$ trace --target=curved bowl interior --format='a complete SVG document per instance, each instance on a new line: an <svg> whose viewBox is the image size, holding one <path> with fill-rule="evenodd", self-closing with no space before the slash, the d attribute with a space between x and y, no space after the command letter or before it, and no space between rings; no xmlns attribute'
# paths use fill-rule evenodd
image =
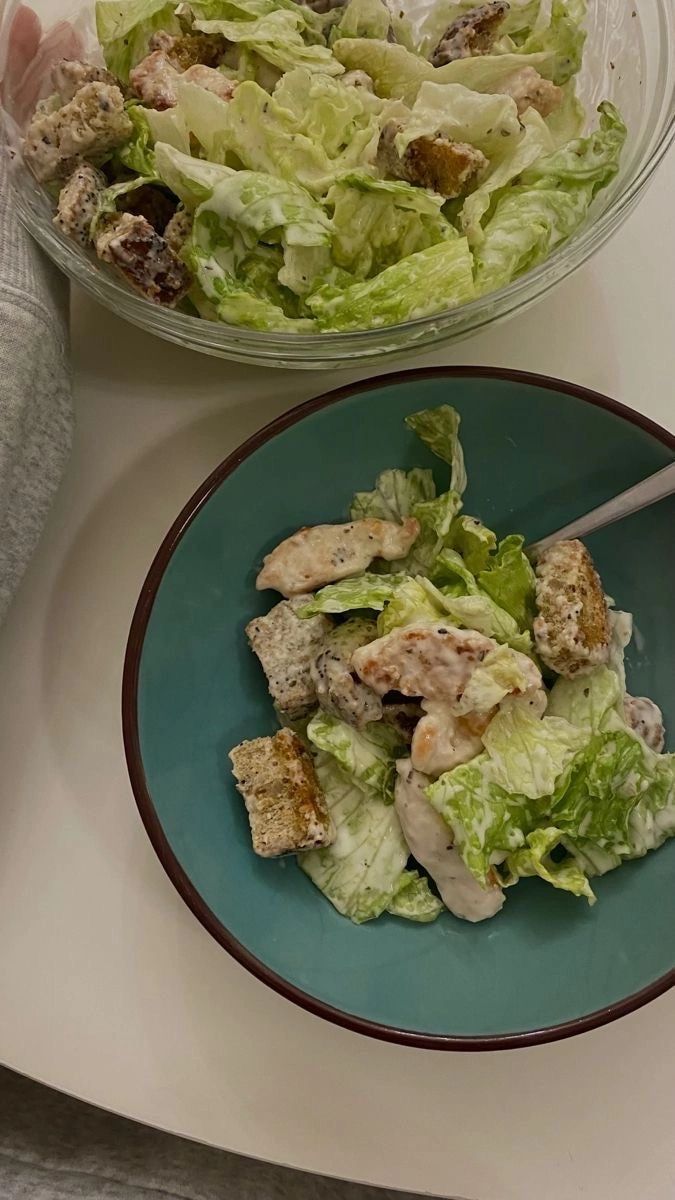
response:
<svg viewBox="0 0 675 1200"><path fill-rule="evenodd" d="M515 1044L560 1035L613 1017L674 982L675 936L671 899L675 872L675 842L594 882L599 900L594 908L530 879L509 893L502 915L482 925L470 925L445 914L431 926L418 926L386 916L360 928L339 916L291 860L263 861L252 854L244 806L231 781L227 753L241 739L271 732L276 724L261 671L244 638L243 625L271 606L272 596L254 591L255 565L275 543L301 525L341 519L355 490L368 488L383 467L438 466L402 423L406 413L446 402L459 409L469 478L465 507L502 533L521 529L530 540L547 533L673 460L675 440L641 427L624 412L599 406L565 384L538 385L534 377L457 370L393 376L302 407L222 466L188 506L160 551L139 603L130 640L125 675L125 733L132 780L147 827L175 883L211 932L262 978L307 1007L368 1032L443 1046ZM675 585L675 563L671 552L675 497L588 539L606 587L622 607L635 611L637 632L628 656L629 685L635 693L651 695L663 707L667 728L675 729L675 629L671 611Z"/></svg>
<svg viewBox="0 0 675 1200"><path fill-rule="evenodd" d="M611 186L598 194L581 228L546 261L500 290L452 310L389 327L354 333L307 335L262 332L210 322L152 305L121 284L107 267L59 233L52 224L52 204L17 155L13 168L19 216L56 264L98 300L129 321L164 338L205 353L257 364L301 368L327 368L416 350L458 339L527 307L588 259L619 226L634 206L675 133L675 10L671 0L605 0L590 5L586 23L588 35L578 90L587 110L589 128L596 123L595 109L602 98L611 99L621 110L629 130L619 173ZM73 21L82 32L86 51L95 54L91 0L78 7ZM0 25L0 64L9 53L8 34L14 5L9 4ZM64 9L52 0L36 0L35 6L47 25ZM6 98L9 140L18 147L18 131L12 122L12 96ZM430 0L408 0L406 7L412 12L429 6Z"/></svg>

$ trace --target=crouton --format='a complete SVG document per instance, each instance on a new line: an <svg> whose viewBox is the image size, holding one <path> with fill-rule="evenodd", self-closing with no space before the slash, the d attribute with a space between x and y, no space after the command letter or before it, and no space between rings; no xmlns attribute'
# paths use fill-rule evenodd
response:
<svg viewBox="0 0 675 1200"><path fill-rule="evenodd" d="M546 665L567 679L587 672L608 661L610 638L609 614L602 585L587 548L579 540L564 540L554 544L540 555L536 563L536 604L538 612L533 626L537 652Z"/></svg>
<svg viewBox="0 0 675 1200"><path fill-rule="evenodd" d="M246 632L251 648L259 659L266 676L271 697L286 720L295 721L307 716L318 703L311 668L323 645L325 637L332 627L330 619L321 615L302 620L296 613L313 598L307 595L280 602L265 616L256 618L247 625Z"/></svg>
<svg viewBox="0 0 675 1200"><path fill-rule="evenodd" d="M289 729L282 729L272 737L264 737L241 743L230 752L237 787L244 799L248 813L254 852L263 857L276 857L331 845L335 835L335 830L309 754L298 737Z"/></svg>
<svg viewBox="0 0 675 1200"><path fill-rule="evenodd" d="M434 137L424 136L413 139L400 155L394 141L403 126L393 120L383 127L378 146L377 163L384 175L435 191L448 198L456 198L463 194L489 162L481 151L467 143L452 141L440 135Z"/></svg>

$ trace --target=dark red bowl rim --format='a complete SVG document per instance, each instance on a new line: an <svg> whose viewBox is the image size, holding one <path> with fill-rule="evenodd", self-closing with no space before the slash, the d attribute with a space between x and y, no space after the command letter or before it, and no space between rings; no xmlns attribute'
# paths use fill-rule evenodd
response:
<svg viewBox="0 0 675 1200"><path fill-rule="evenodd" d="M459 366L412 369L362 380L321 395L286 411L243 443L214 470L185 505L162 542L143 585L132 620L125 656L122 691L122 718L124 745L130 779L141 819L160 862L185 903L212 937L255 977L284 997L307 1011L354 1032L401 1045L428 1049L458 1051L489 1051L518 1048L551 1042L595 1029L640 1008L675 985L675 967L645 987L622 1000L570 1021L518 1033L472 1036L432 1034L401 1029L362 1018L336 1008L294 986L265 965L229 932L207 905L176 858L165 835L148 788L141 756L137 706L139 670L145 635L154 601L166 570L177 545L204 504L242 462L279 433L321 409L358 394L386 386L433 378L484 378L528 384L564 393L611 412L645 431L675 453L675 436L647 417L602 394L552 377L504 368Z"/></svg>

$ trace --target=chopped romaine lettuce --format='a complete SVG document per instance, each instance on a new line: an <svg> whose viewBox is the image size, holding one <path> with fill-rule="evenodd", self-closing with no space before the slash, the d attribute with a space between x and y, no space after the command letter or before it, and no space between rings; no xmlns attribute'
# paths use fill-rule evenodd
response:
<svg viewBox="0 0 675 1200"><path fill-rule="evenodd" d="M509 855L504 865L504 872L500 871L500 880L506 886L516 883L520 877L537 875L556 888L570 892L574 895L586 897L590 905L594 904L596 899L581 865L571 856L555 862L550 853L561 843L561 831L555 827L542 827L534 830L526 835L526 846Z"/></svg>
<svg viewBox="0 0 675 1200"><path fill-rule="evenodd" d="M97 33L107 67L124 82L128 82L129 72L148 52L148 42L153 33L162 30L175 34L180 33L180 25L176 13L176 3L161 0L96 0L95 11Z"/></svg>
<svg viewBox="0 0 675 1200"><path fill-rule="evenodd" d="M505 142L519 143L522 133L515 101L511 97L501 94L482 94L457 83L441 84L426 81L422 84L416 98L410 118L396 138L396 147L401 154L412 141L421 136L435 136L439 133L453 141L468 143L478 148L490 159L498 152L502 153Z"/></svg>
<svg viewBox="0 0 675 1200"><path fill-rule="evenodd" d="M506 701L491 721L483 735L483 743L492 763L492 776L495 782L507 791L514 792L534 800L553 795L558 780L575 755L587 742L587 732L561 717L547 715L542 717L533 714L524 704Z"/></svg>
<svg viewBox="0 0 675 1200"><path fill-rule="evenodd" d="M524 654L529 654L532 650L532 640L528 632L521 632L513 617L493 601L488 595L476 588L465 595L455 595L455 589L448 589L447 593L425 578L419 581L424 590L428 599L434 603L440 615L444 613L450 616L452 623L460 627L474 630L501 643L505 643ZM447 551L440 557L447 561L448 555Z"/></svg>
<svg viewBox="0 0 675 1200"><path fill-rule="evenodd" d="M525 631L531 629L534 616L535 574L531 565L523 550L524 538L519 535L509 535L501 541L495 554L491 556L486 567L478 575L478 584L500 607L504 609L514 618L521 630Z"/></svg>
<svg viewBox="0 0 675 1200"><path fill-rule="evenodd" d="M555 55L550 77L555 84L564 84L580 70L586 34L582 24L586 14L586 0L552 0L550 20L546 27L535 29L519 46L519 53L530 54L552 51Z"/></svg>
<svg viewBox="0 0 675 1200"><path fill-rule="evenodd" d="M461 556L469 572L475 576L486 567L491 553L495 550L497 543L496 534L476 518L466 515L462 515L457 518L453 525L451 532L451 545Z"/></svg>
<svg viewBox="0 0 675 1200"><path fill-rule="evenodd" d="M336 830L336 839L329 848L309 851L298 856L299 865L339 912L358 924L379 916L389 907L401 885L401 878L409 854L394 806L364 792L355 779L344 772L335 760L328 755L321 755L317 763L317 772Z"/></svg>
<svg viewBox="0 0 675 1200"><path fill-rule="evenodd" d="M322 288L308 299L308 306L323 331L345 331L380 327L420 318L441 308L451 308L474 298L473 260L465 238L447 240L411 255L383 270L380 274L342 289L329 286Z"/></svg>
<svg viewBox="0 0 675 1200"><path fill-rule="evenodd" d="M402 918L420 923L428 923L436 919L444 909L444 904L430 889L428 879L420 875L417 870L403 872L400 878L397 889L386 910L389 914Z"/></svg>
<svg viewBox="0 0 675 1200"><path fill-rule="evenodd" d="M332 756L347 775L369 796L389 804L393 803L393 794L396 751L401 748L398 734L392 727L382 723L374 723L364 733L322 711L318 711L307 726L307 736L316 748Z"/></svg>
<svg viewBox="0 0 675 1200"><path fill-rule="evenodd" d="M234 174L231 168L192 157L163 142L157 142L154 149L155 169L162 182L173 191L188 209L192 210L204 201L210 199L217 185Z"/></svg>
<svg viewBox="0 0 675 1200"><path fill-rule="evenodd" d="M309 44L303 39L302 32L306 27L302 6L296 5L297 11L279 8L252 20L200 20L195 22L195 28L205 33L222 34L226 40L255 52L263 59L284 72L300 67L330 75L340 75L344 70L327 47L316 44Z"/></svg>
<svg viewBox="0 0 675 1200"><path fill-rule="evenodd" d="M456 410L448 405L442 405L434 409L422 410L408 416L405 423L437 457L450 466L451 470L450 489L461 496L466 489L467 481L463 452L459 436L460 417Z"/></svg>
<svg viewBox="0 0 675 1200"><path fill-rule="evenodd" d="M353 520L372 518L401 522L411 515L418 503L435 499L436 491L432 472L426 469L415 468L408 472L398 469L384 471L377 477L375 490L368 492L360 492L355 494L350 507L350 515Z"/></svg>
<svg viewBox="0 0 675 1200"><path fill-rule="evenodd" d="M589 673L572 679L558 678L550 693L547 710L549 715L563 718L586 732L588 736L604 730L622 727L625 723L620 715L623 700L619 678L615 672L607 667L599 666Z"/></svg>
<svg viewBox="0 0 675 1200"><path fill-rule="evenodd" d="M473 713L488 713L510 693L523 694L542 682L538 670L526 655L506 645L499 645L496 649L490 650L471 675L457 706L458 715Z"/></svg>
<svg viewBox="0 0 675 1200"><path fill-rule="evenodd" d="M299 611L300 618L308 618L321 613L341 613L362 609L380 611L396 595L398 587L405 583L406 578L403 574L393 575L378 574L365 572L361 575L328 585L318 591L310 602Z"/></svg>

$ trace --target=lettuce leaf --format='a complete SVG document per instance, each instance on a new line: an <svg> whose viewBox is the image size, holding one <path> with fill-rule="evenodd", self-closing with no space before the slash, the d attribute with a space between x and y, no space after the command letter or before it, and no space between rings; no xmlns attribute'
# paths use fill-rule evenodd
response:
<svg viewBox="0 0 675 1200"><path fill-rule="evenodd" d="M446 614L450 617L453 624L462 628L472 629L498 642L503 643L524 654L531 654L533 647L532 640L528 632L521 633L515 620L488 596L477 588L467 595L456 595L453 588L447 592L438 588L430 580L423 579L419 581L429 601L433 602L439 615ZM447 559L447 551L441 557Z"/></svg>
<svg viewBox="0 0 675 1200"><path fill-rule="evenodd" d="M457 238L457 232L440 211L445 199L425 189L417 188L403 181L377 179L362 170L342 176L328 193L326 200L332 212L333 235L333 256L336 264L359 279L367 278L404 258L439 242Z"/></svg>
<svg viewBox="0 0 675 1200"><path fill-rule="evenodd" d="M532 567L523 550L524 538L519 535L509 535L501 541L495 554L491 556L486 567L477 575L478 585L502 608L513 617L521 630L526 631L531 629L535 613L535 575Z"/></svg>
<svg viewBox="0 0 675 1200"><path fill-rule="evenodd" d="M180 25L176 14L176 3L163 0L97 0L95 7L96 30L107 67L124 82L128 81L130 70L147 54L149 38L160 29L173 34L180 34Z"/></svg>
<svg viewBox="0 0 675 1200"><path fill-rule="evenodd" d="M117 150L115 157L124 168L144 176L154 176L156 172L154 152L152 148L154 140L146 114L146 110L136 103L129 105L126 110L134 129L133 133L129 141Z"/></svg>
<svg viewBox="0 0 675 1200"><path fill-rule="evenodd" d="M394 629L426 620L437 621L442 614L442 610L436 604L433 597L428 594L423 585L425 581L420 578L405 577L397 588L378 619L378 637L383 637Z"/></svg>
<svg viewBox="0 0 675 1200"><path fill-rule="evenodd" d="M548 715L562 718L586 732L589 738L592 734L614 728L620 728L626 724L619 714L623 700L619 678L610 668L602 666L587 674L573 679L558 678L550 692L547 710Z"/></svg>
<svg viewBox="0 0 675 1200"><path fill-rule="evenodd" d="M533 803L525 797L507 792L494 781L491 759L485 754L444 774L426 790L433 806L452 830L454 843L468 869L486 887L489 882L489 873L492 866L504 860L508 854L524 846L526 833L535 827L537 816Z"/></svg>
<svg viewBox="0 0 675 1200"><path fill-rule="evenodd" d="M476 284L479 292L488 292L503 286L548 257L557 246L571 236L582 222L597 191L607 185L617 173L621 152L626 136L626 128L614 106L606 102L600 105L600 129L588 137L577 139L552 154L539 159L522 173L519 184L511 187L498 199L494 211L484 227L484 238L476 250Z"/></svg>
<svg viewBox="0 0 675 1200"><path fill-rule="evenodd" d="M521 694L541 686L541 675L528 656L506 645L500 645L489 651L473 672L458 704L456 710L458 715L473 713L487 713L508 695L513 692Z"/></svg>
<svg viewBox="0 0 675 1200"><path fill-rule="evenodd" d="M368 492L359 492L354 495L350 508L350 515L352 520L372 518L401 522L411 515L416 505L424 501L433 500L437 494L432 473L429 469L414 468L407 472L400 469L385 470L377 477L375 490Z"/></svg>
<svg viewBox="0 0 675 1200"><path fill-rule="evenodd" d="M489 724L483 736L483 743L492 763L492 779L506 790L536 800L553 795L558 780L577 752L586 745L588 738L586 731L572 724L563 718L549 715L538 717L521 704L506 701Z"/></svg>
<svg viewBox="0 0 675 1200"><path fill-rule="evenodd" d="M368 280L360 281L344 289L328 286L322 288L308 299L308 306L322 331L342 331L370 329L417 319L445 308L452 308L474 298L473 259L465 238L458 238L436 244L408 256Z"/></svg>
<svg viewBox="0 0 675 1200"><path fill-rule="evenodd" d="M512 854L506 860L504 873L500 872L501 882L506 886L517 882L520 877L537 875L556 888L571 892L574 896L585 896L591 906L596 899L581 865L571 856L558 861L552 860L551 853L561 842L561 831L555 827L546 827L536 829L526 835L526 846Z"/></svg>
<svg viewBox="0 0 675 1200"><path fill-rule="evenodd" d="M535 30L519 46L519 52L523 54L534 54L542 52L553 51L555 57L550 77L557 85L564 84L580 70L586 34L582 24L586 14L586 0L553 0L549 25Z"/></svg>
<svg viewBox="0 0 675 1200"><path fill-rule="evenodd" d="M387 602L395 596L399 587L407 581L403 574L393 575L378 574L365 572L361 575L328 585L318 591L310 602L299 611L300 618L308 618L321 613L341 613L360 609L381 611Z"/></svg>
<svg viewBox="0 0 675 1200"><path fill-rule="evenodd" d="M452 527L450 543L452 548L460 554L469 572L475 576L486 567L491 554L496 548L497 542L496 535L477 518L466 515L462 515L457 518Z"/></svg>
<svg viewBox="0 0 675 1200"><path fill-rule="evenodd" d="M310 742L318 749L332 756L347 776L355 782L366 795L387 804L393 804L394 794L395 753L401 748L398 734L391 726L380 723L371 725L367 733L358 731L353 727L322 711L318 711L309 723L307 733Z"/></svg>
<svg viewBox="0 0 675 1200"><path fill-rule="evenodd" d="M306 27L302 7L298 5L296 10L279 8L252 20L195 20L195 28L201 32L222 34L227 40L255 52L263 59L284 72L290 71L297 67L330 75L340 75L344 69L327 47L317 44L309 44L303 39L302 32Z"/></svg>
<svg viewBox="0 0 675 1200"><path fill-rule="evenodd" d="M154 151L155 171L164 184L191 210L210 198L218 184L235 174L231 168L193 157L163 142L156 142Z"/></svg>
<svg viewBox="0 0 675 1200"><path fill-rule="evenodd" d="M364 792L353 777L348 776L330 755L320 755L317 764L317 774L336 828L336 839L330 847L301 854L297 857L301 868L330 901L339 912L358 924L380 916L394 901L408 857L408 851L394 806Z"/></svg>
<svg viewBox="0 0 675 1200"><path fill-rule="evenodd" d="M430 889L428 879L420 875L417 870L403 872L400 878L397 889L386 910L390 915L421 923L428 923L436 919L444 909L444 904Z"/></svg>
<svg viewBox="0 0 675 1200"><path fill-rule="evenodd" d="M451 467L450 488L461 496L466 489L467 479L462 447L459 437L460 417L456 410L448 405L441 405L435 408L423 410L409 415L405 420L406 424L435 455Z"/></svg>

